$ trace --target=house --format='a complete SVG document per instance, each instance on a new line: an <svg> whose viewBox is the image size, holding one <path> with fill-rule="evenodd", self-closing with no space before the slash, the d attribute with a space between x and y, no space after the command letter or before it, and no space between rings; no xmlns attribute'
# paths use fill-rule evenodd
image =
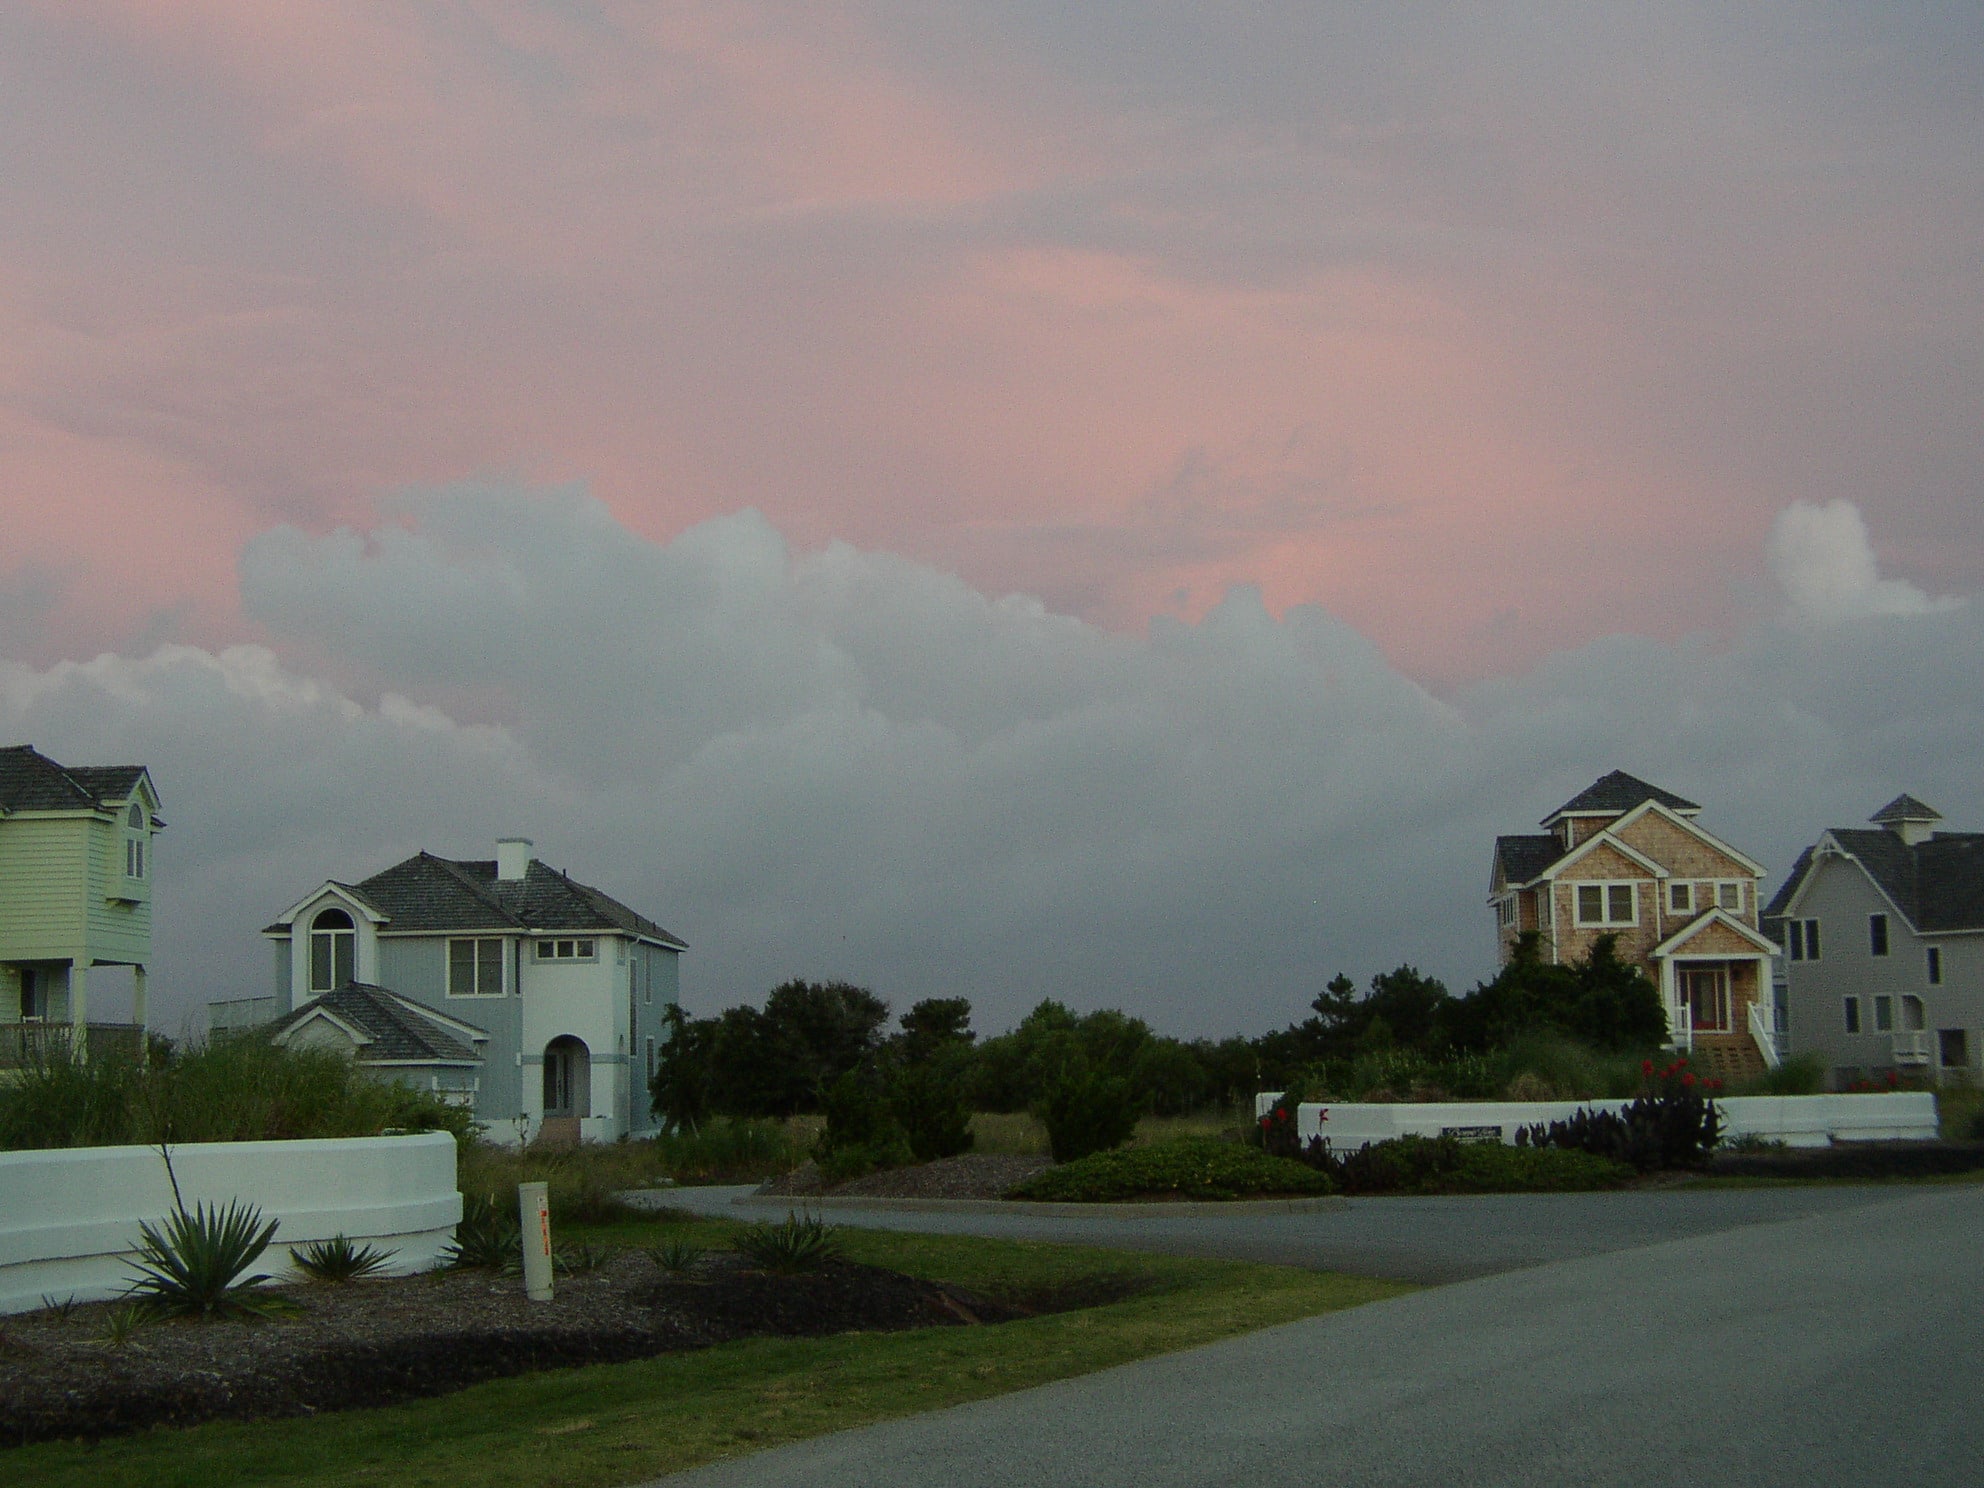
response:
<svg viewBox="0 0 1984 1488"><path fill-rule="evenodd" d="M1777 947L1759 930L1758 891L1763 866L1698 824L1699 805L1619 770L1602 777L1542 820L1543 833L1498 837L1494 849L1490 894L1501 962L1509 961L1521 936L1532 932L1546 962L1570 962L1586 957L1601 936L1613 936L1620 959L1639 965L1657 985L1668 1015L1671 1042L1720 1074L1742 1076L1776 1064L1781 1054L1771 1001L1770 967Z"/></svg>
<svg viewBox="0 0 1984 1488"><path fill-rule="evenodd" d="M151 948L153 837L163 828L157 792L144 766L63 766L28 745L0 746L0 1031L0 1065L13 1063L60 1040L83 1052L142 1049ZM91 972L102 967L130 967L131 1022L113 1023L91 1016Z"/></svg>
<svg viewBox="0 0 1984 1488"><path fill-rule="evenodd" d="M1782 937L1789 1045L1794 1052L1822 1054L1834 1089L1849 1088L1861 1080L1908 1074L1944 1081L1976 1078L1984 1067L1984 882L1984 833L1939 831L1940 813L1905 793L1879 809L1870 828L1828 828L1801 854L1765 912L1767 925Z"/></svg>
<svg viewBox="0 0 1984 1488"><path fill-rule="evenodd" d="M607 1141L654 1130L647 1089L663 1033L663 1013L677 998L681 940L623 903L534 858L528 839L505 838L492 859L454 860L423 852L356 883L327 881L293 904L263 932L275 946L274 991L249 1018L227 1004L216 1008L216 1022L274 1021L278 1036L291 1041L346 1041L361 1062L377 1064L402 1037L427 1046L393 1070L468 1103L494 1138Z"/></svg>

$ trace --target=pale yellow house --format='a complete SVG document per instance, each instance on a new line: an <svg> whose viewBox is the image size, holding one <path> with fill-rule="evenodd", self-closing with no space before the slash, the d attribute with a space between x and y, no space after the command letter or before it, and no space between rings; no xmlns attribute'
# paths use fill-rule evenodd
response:
<svg viewBox="0 0 1984 1488"><path fill-rule="evenodd" d="M1777 1063L1780 1043L1771 1002L1771 964L1777 948L1760 930L1758 892L1763 866L1698 824L1699 805L1620 771L1604 776L1545 818L1542 833L1500 837L1496 840L1490 890L1502 962L1507 962L1522 934L1534 932L1542 959L1559 964L1583 959L1601 936L1613 936L1619 958L1639 965L1660 989L1674 1047L1697 1052L1708 1067L1739 1076Z"/></svg>
<svg viewBox="0 0 1984 1488"><path fill-rule="evenodd" d="M152 838L162 828L156 791L144 766L63 766L25 745L0 747L0 1065L59 1038L83 1047L141 1046L152 926ZM93 967L130 967L133 1010L131 1023L112 1023L91 1017L90 977Z"/></svg>

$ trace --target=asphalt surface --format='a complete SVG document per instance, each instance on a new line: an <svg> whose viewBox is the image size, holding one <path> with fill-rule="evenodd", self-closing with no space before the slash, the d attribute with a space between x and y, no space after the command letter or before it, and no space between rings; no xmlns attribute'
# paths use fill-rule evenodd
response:
<svg viewBox="0 0 1984 1488"><path fill-rule="evenodd" d="M1278 1235L1245 1239L1246 1221L1076 1222L907 1213L845 1215L849 1222L1145 1246L1188 1253L1398 1259L1437 1270L1476 1266L1494 1274L1008 1396L768 1451L665 1480L674 1485L861 1485L865 1488L1061 1485L1565 1485L1975 1485L1984 1472L1984 1185L1361 1201L1342 1213L1261 1217ZM724 1195L702 1190L692 1204L737 1213Z"/></svg>

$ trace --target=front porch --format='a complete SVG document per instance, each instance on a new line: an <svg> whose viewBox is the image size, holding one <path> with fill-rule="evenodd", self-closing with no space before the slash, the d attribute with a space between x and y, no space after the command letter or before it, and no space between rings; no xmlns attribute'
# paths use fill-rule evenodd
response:
<svg viewBox="0 0 1984 1488"><path fill-rule="evenodd" d="M75 1054L94 1059L113 1058L139 1059L144 1055L146 1030L138 1024L90 1022L79 1026L61 1022L26 1021L0 1023L0 1071L17 1070Z"/></svg>

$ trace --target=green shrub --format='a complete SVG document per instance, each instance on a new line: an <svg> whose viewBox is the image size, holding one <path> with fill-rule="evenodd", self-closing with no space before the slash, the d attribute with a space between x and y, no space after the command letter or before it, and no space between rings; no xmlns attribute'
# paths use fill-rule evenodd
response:
<svg viewBox="0 0 1984 1488"><path fill-rule="evenodd" d="M655 1167L684 1185L751 1182L788 1172L802 1161L805 1153L781 1122L765 1119L717 1117L692 1130L669 1133L655 1138L652 1144Z"/></svg>
<svg viewBox="0 0 1984 1488"><path fill-rule="evenodd" d="M1312 1144L1312 1157L1345 1194L1410 1194L1574 1191L1617 1187L1632 1177L1631 1167L1588 1153L1551 1147L1514 1147L1498 1143L1464 1143L1453 1137L1404 1136L1338 1155L1321 1138Z"/></svg>
<svg viewBox="0 0 1984 1488"><path fill-rule="evenodd" d="M678 1238L672 1238L659 1245L648 1249L647 1254L657 1267L667 1274L681 1275L692 1271L706 1253L704 1248Z"/></svg>
<svg viewBox="0 0 1984 1488"><path fill-rule="evenodd" d="M1123 1145L1133 1134L1141 1114L1141 1103L1127 1080L1089 1067L1084 1059L1077 1057L1065 1061L1032 1112L1047 1131L1050 1149L1057 1163L1067 1163Z"/></svg>
<svg viewBox="0 0 1984 1488"><path fill-rule="evenodd" d="M1722 1088L1719 1079L1700 1080L1687 1069L1685 1056L1656 1071L1651 1059L1642 1065L1646 1092L1618 1112L1579 1109L1569 1119L1525 1127L1516 1134L1519 1146L1580 1151L1627 1164L1642 1172L1703 1167L1720 1139L1724 1121L1709 1092Z"/></svg>
<svg viewBox="0 0 1984 1488"><path fill-rule="evenodd" d="M1823 1056L1809 1052L1783 1060L1776 1069L1768 1070L1760 1081L1761 1093L1772 1095L1810 1095L1823 1093L1827 1071Z"/></svg>
<svg viewBox="0 0 1984 1488"><path fill-rule="evenodd" d="M1272 1156L1250 1145L1204 1137L1183 1137L1139 1147L1100 1152L1044 1171L1015 1188L1008 1197L1049 1201L1094 1202L1160 1198L1226 1200L1267 1195L1311 1195L1331 1192L1331 1182L1324 1174L1291 1159Z"/></svg>
<svg viewBox="0 0 1984 1488"><path fill-rule="evenodd" d="M872 1064L843 1072L830 1086L822 1100L826 1122L814 1148L814 1156L829 1183L844 1182L875 1169L903 1166L914 1160L908 1137L894 1114L887 1089Z"/></svg>
<svg viewBox="0 0 1984 1488"><path fill-rule="evenodd" d="M253 1289L270 1278L265 1274L243 1275L264 1254L278 1227L278 1220L262 1221L260 1209L231 1201L225 1209L200 1204L191 1212L178 1208L157 1226L142 1222L135 1263L138 1273L129 1292L160 1315L211 1318L219 1316L261 1317L279 1308L276 1299L255 1296Z"/></svg>
<svg viewBox="0 0 1984 1488"><path fill-rule="evenodd" d="M933 1058L899 1067L892 1074L889 1097L891 1110L907 1141L913 1159L926 1163L958 1155L971 1149L975 1141L970 1126L972 1115L965 1093L961 1059Z"/></svg>
<svg viewBox="0 0 1984 1488"><path fill-rule="evenodd" d="M329 1239L290 1249L291 1258L298 1267L315 1280L333 1283L341 1283L383 1274L396 1252L380 1250L371 1246L358 1246L347 1236L340 1234Z"/></svg>
<svg viewBox="0 0 1984 1488"><path fill-rule="evenodd" d="M802 1218L789 1211L787 1219L779 1224L756 1224L745 1227L733 1240L733 1249L761 1269L786 1275L815 1270L839 1254L838 1229L811 1215Z"/></svg>

